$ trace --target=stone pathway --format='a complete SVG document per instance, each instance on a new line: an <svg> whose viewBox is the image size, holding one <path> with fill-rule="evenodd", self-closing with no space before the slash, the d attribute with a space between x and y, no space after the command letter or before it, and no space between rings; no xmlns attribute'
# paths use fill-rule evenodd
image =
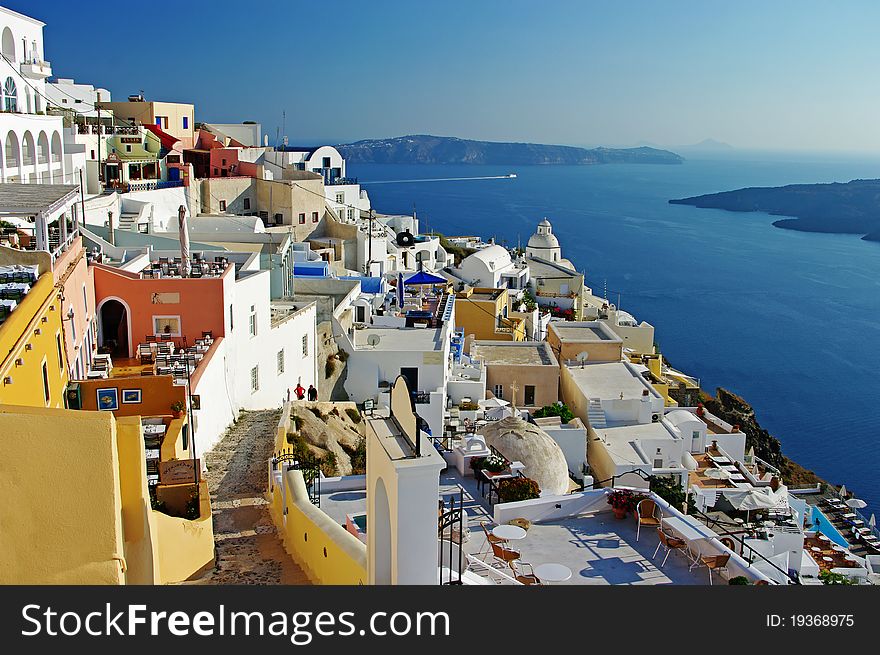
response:
<svg viewBox="0 0 880 655"><path fill-rule="evenodd" d="M280 410L241 412L238 422L229 427L217 445L205 455L208 483L211 494L216 552L216 568L190 584L309 584L308 578L285 551L269 512L265 494L267 483L267 461L272 453L275 429L280 415Z"/></svg>

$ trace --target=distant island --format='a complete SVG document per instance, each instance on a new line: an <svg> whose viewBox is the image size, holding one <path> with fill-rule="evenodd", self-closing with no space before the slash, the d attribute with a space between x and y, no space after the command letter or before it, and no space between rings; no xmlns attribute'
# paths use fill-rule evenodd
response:
<svg viewBox="0 0 880 655"><path fill-rule="evenodd" d="M479 141L428 135L411 135L393 138L364 140L336 146L348 162L361 163L405 164L473 164L496 165L587 165L619 163L679 164L684 161L681 156L669 151L648 147L616 149L602 147L590 149L570 146Z"/></svg>
<svg viewBox="0 0 880 655"><path fill-rule="evenodd" d="M774 221L773 226L787 229L811 232L861 234L865 240L880 241L880 179L863 180L858 179L845 183L815 184L801 184L778 187L755 187L672 200L668 203L741 212L759 212L792 217Z"/></svg>

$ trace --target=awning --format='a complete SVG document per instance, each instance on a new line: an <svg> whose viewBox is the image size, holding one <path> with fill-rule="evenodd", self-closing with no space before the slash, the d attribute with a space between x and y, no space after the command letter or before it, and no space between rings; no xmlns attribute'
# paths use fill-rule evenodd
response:
<svg viewBox="0 0 880 655"><path fill-rule="evenodd" d="M444 284L448 283L446 279L423 271L422 271L420 271L406 280L403 284L411 286L423 285Z"/></svg>

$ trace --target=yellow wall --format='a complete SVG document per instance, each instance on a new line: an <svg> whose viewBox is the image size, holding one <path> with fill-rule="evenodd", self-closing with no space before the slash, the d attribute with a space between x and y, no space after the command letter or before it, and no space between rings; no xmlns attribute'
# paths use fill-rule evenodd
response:
<svg viewBox="0 0 880 655"><path fill-rule="evenodd" d="M275 485L270 494L270 508L273 518L281 533L286 551L305 572L313 583L327 585L362 585L368 582L366 547L360 540L343 528L310 502L301 471L290 470L286 473L287 499L282 498L282 485ZM285 507L288 515L282 515Z"/></svg>
<svg viewBox="0 0 880 655"><path fill-rule="evenodd" d="M124 584L121 559L124 555L115 424L110 413L5 406L0 406L0 559L0 584Z"/></svg>
<svg viewBox="0 0 880 655"><path fill-rule="evenodd" d="M456 327L463 328L466 336L473 334L477 340L513 341L521 341L525 339L525 321L520 318L510 317L503 319L504 332L498 330L498 315L503 313L508 304L508 294L506 290L498 295L494 300L474 299L471 293L476 293L496 290L475 288L456 294L455 311L455 317Z"/></svg>
<svg viewBox="0 0 880 655"><path fill-rule="evenodd" d="M214 564L214 546L210 499L205 480L200 481L200 518L192 520L169 516L151 508L147 482L143 435L140 417L121 417L117 419L123 518L125 530L125 545L129 584L163 584L182 581L200 573ZM183 419L172 421L172 429L176 423L178 432Z"/></svg>
<svg viewBox="0 0 880 655"><path fill-rule="evenodd" d="M59 408L64 406L64 391L68 381L67 366L62 329L61 303L50 272L44 273L21 302L0 327L0 381L0 403L4 404ZM49 403L45 401L42 365L45 359L49 386ZM56 340L60 336L62 345L60 359ZM23 359L22 365L15 364L18 359ZM6 382L7 377L13 378L11 383Z"/></svg>

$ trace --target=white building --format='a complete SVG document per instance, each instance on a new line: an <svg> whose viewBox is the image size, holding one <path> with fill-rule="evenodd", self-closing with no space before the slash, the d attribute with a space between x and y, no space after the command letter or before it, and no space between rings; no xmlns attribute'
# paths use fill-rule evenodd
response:
<svg viewBox="0 0 880 655"><path fill-rule="evenodd" d="M73 110L80 115L92 118L97 118L98 114L96 106L97 102L111 102L111 95L109 90L102 88L98 88L90 84L76 83L73 79L65 78L58 78L53 82L46 83L45 91L51 105L56 107ZM104 110L101 115L107 116L110 112Z"/></svg>
<svg viewBox="0 0 880 655"><path fill-rule="evenodd" d="M83 152L68 152L64 146L62 117L46 115L47 79L52 73L51 65L44 58L43 35L44 23L0 6L0 51L7 65L0 76L0 88L2 92L0 120L0 182L72 184L79 182L79 174L86 166Z"/></svg>
<svg viewBox="0 0 880 655"><path fill-rule="evenodd" d="M455 272L456 276L471 286L493 288L507 288L513 291L527 289L530 278L529 268L526 262L512 259L507 249L498 245L491 245L464 258Z"/></svg>
<svg viewBox="0 0 880 655"><path fill-rule="evenodd" d="M562 265L572 269L574 268L570 262L562 257L561 247L557 238L552 232L552 226L549 219L545 218L538 224L537 231L529 239L526 249L526 257L541 259Z"/></svg>

